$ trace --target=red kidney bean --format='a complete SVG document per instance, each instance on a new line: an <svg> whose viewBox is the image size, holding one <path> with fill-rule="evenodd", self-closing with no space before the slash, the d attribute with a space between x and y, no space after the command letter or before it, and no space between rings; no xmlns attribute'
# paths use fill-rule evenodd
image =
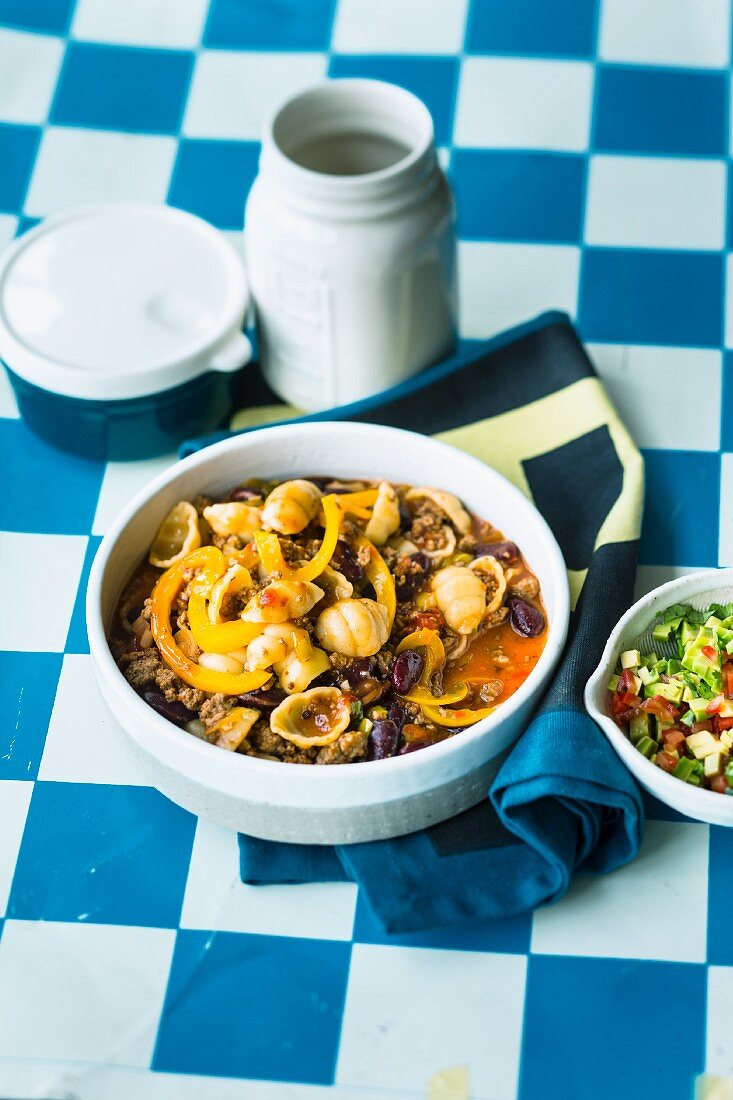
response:
<svg viewBox="0 0 733 1100"><path fill-rule="evenodd" d="M255 691L241 694L237 697L241 705L268 711L272 710L282 702L286 697L285 693L277 688L263 691Z"/></svg>
<svg viewBox="0 0 733 1100"><path fill-rule="evenodd" d="M393 756L397 749L400 737L400 733L395 723L388 718L376 720L369 735L367 751L367 760L374 760L384 759Z"/></svg>
<svg viewBox="0 0 733 1100"><path fill-rule="evenodd" d="M184 726L189 722L198 717L196 712L190 710L178 701L169 702L158 688L143 688L140 693L145 702L163 717L180 727Z"/></svg>
<svg viewBox="0 0 733 1100"><path fill-rule="evenodd" d="M255 499L263 497L263 491L243 486L238 486L229 493L229 502L248 502Z"/></svg>
<svg viewBox="0 0 733 1100"><path fill-rule="evenodd" d="M490 555L503 562L507 562L515 560L520 557L520 551L516 544L511 541L508 540L489 544L478 544L476 551L476 556Z"/></svg>
<svg viewBox="0 0 733 1100"><path fill-rule="evenodd" d="M543 615L536 607L517 597L512 597L507 602L510 624L516 633L524 637L534 637L539 635L545 627L545 621Z"/></svg>
<svg viewBox="0 0 733 1100"><path fill-rule="evenodd" d="M364 579L364 571L362 567L359 563L356 556L347 543L339 538L332 558L332 562L337 570L341 572L352 584L357 585Z"/></svg>
<svg viewBox="0 0 733 1100"><path fill-rule="evenodd" d="M396 692L401 695L407 695L419 680L424 668L424 660L421 654L416 650L407 650L399 655L394 662L391 675L393 685Z"/></svg>
<svg viewBox="0 0 733 1100"><path fill-rule="evenodd" d="M355 658L347 666L337 671L341 681L345 680L353 687L357 686L359 682L372 674L374 662L369 658Z"/></svg>
<svg viewBox="0 0 733 1100"><path fill-rule="evenodd" d="M399 503L400 528L403 532L412 526L413 520L412 514L406 505L402 502Z"/></svg>
<svg viewBox="0 0 733 1100"><path fill-rule="evenodd" d="M399 730L401 731L406 721L407 717L405 710L394 702L388 709L388 718L395 723Z"/></svg>
<svg viewBox="0 0 733 1100"><path fill-rule="evenodd" d="M405 755L422 749L429 746L430 742L426 741L414 741L405 743L400 749L398 755Z"/></svg>
<svg viewBox="0 0 733 1100"><path fill-rule="evenodd" d="M395 583L396 597L399 602L407 602L424 586L430 567L430 560L425 553L419 551L409 557L412 568L409 572L395 576Z"/></svg>

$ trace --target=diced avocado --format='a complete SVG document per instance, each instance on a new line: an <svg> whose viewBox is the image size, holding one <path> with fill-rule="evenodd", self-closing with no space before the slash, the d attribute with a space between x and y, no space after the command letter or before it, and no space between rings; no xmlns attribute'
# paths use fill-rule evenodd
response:
<svg viewBox="0 0 733 1100"><path fill-rule="evenodd" d="M701 626L695 639L686 647L682 661L683 667L699 675L712 688L716 691L720 691L722 687L722 679L719 666L720 662L717 645L717 641L714 631ZM703 650L709 648L714 650L714 656L710 657Z"/></svg>
<svg viewBox="0 0 733 1100"><path fill-rule="evenodd" d="M730 752L733 747L733 731L726 730L721 731L720 736L721 743L725 746L726 750Z"/></svg>
<svg viewBox="0 0 733 1100"><path fill-rule="evenodd" d="M674 680L667 683L661 681L654 685L654 689L653 694L661 697L673 703L681 703L684 686L682 682Z"/></svg>
<svg viewBox="0 0 733 1100"><path fill-rule="evenodd" d="M698 733L692 733L687 736L686 741L688 747L693 753L697 760L703 760L709 755L713 753L720 752L722 747L720 741L707 731L701 731Z"/></svg>
<svg viewBox="0 0 733 1100"><path fill-rule="evenodd" d="M637 674L642 683L646 685L658 682L659 680L659 674L647 667L642 665L637 670Z"/></svg>
<svg viewBox="0 0 733 1100"><path fill-rule="evenodd" d="M708 700L700 698L694 698L689 701L690 712L695 715L695 720L703 721L708 717L707 712Z"/></svg>
<svg viewBox="0 0 733 1100"><path fill-rule="evenodd" d="M689 704L691 700L696 699L696 694L690 686L685 685L683 692L682 698L683 702L687 702Z"/></svg>
<svg viewBox="0 0 733 1100"><path fill-rule="evenodd" d="M629 728L629 736L632 743L637 744L642 738L651 736L651 724L649 714L643 712L633 716L630 721Z"/></svg>
<svg viewBox="0 0 733 1100"><path fill-rule="evenodd" d="M659 659L657 654L653 652L646 655L642 655L641 660L641 664L646 667L651 669L656 665Z"/></svg>
<svg viewBox="0 0 733 1100"><path fill-rule="evenodd" d="M636 649L634 650L629 650L622 653L620 658L622 668L625 669L629 668L633 669L638 668L641 662L640 651Z"/></svg>
<svg viewBox="0 0 733 1100"><path fill-rule="evenodd" d="M693 642L697 635L698 631L698 627L687 621L682 624L682 628L680 634L680 639L683 649Z"/></svg>
<svg viewBox="0 0 733 1100"><path fill-rule="evenodd" d="M678 761L674 769L672 774L687 782L694 771L694 762L686 757L681 757Z"/></svg>
<svg viewBox="0 0 733 1100"><path fill-rule="evenodd" d="M618 687L619 681L619 675L613 675L610 679L608 683L608 692L615 693Z"/></svg>
<svg viewBox="0 0 733 1100"><path fill-rule="evenodd" d="M667 663L666 673L671 676L678 674L682 669L682 665L680 660L676 659L669 659Z"/></svg>
<svg viewBox="0 0 733 1100"><path fill-rule="evenodd" d="M689 709L679 720L680 724L690 728L697 720L693 711Z"/></svg>
<svg viewBox="0 0 733 1100"><path fill-rule="evenodd" d="M705 628L714 630L721 626L722 626L722 621L715 615L710 615L704 624Z"/></svg>
<svg viewBox="0 0 733 1100"><path fill-rule="evenodd" d="M706 778L712 778L722 773L725 759L725 755L721 752L712 753L705 757L704 762L704 774Z"/></svg>
<svg viewBox="0 0 733 1100"><path fill-rule="evenodd" d="M648 737L643 737L637 742L636 746L637 750L642 753L645 757L650 758L657 752L657 745L655 741Z"/></svg>
<svg viewBox="0 0 733 1100"><path fill-rule="evenodd" d="M666 622L658 624L652 629L652 636L655 641L664 642L669 641L670 637L679 625L681 620L679 618L673 619Z"/></svg>

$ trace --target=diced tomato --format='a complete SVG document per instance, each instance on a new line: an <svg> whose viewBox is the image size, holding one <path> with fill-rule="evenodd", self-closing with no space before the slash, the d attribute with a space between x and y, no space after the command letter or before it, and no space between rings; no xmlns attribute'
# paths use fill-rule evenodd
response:
<svg viewBox="0 0 733 1100"><path fill-rule="evenodd" d="M611 698L611 711L613 716L617 718L623 716L630 717L640 706L642 701L639 696L629 692L621 694L617 693Z"/></svg>
<svg viewBox="0 0 733 1100"><path fill-rule="evenodd" d="M723 669L724 681L724 689L726 697L733 698L733 662L727 662Z"/></svg>
<svg viewBox="0 0 733 1100"><path fill-rule="evenodd" d="M713 727L716 733L733 728L733 718L724 718L717 715L713 720Z"/></svg>
<svg viewBox="0 0 733 1100"><path fill-rule="evenodd" d="M724 699L724 695L716 695L706 707L706 713L712 715L717 715L719 712Z"/></svg>
<svg viewBox="0 0 733 1100"><path fill-rule="evenodd" d="M619 676L619 682L617 688L617 694L623 694L634 690L635 684L635 677L631 669L624 669Z"/></svg>
<svg viewBox="0 0 733 1100"><path fill-rule="evenodd" d="M717 652L714 647L709 645L706 645L701 647L701 652L711 661L717 659Z"/></svg>
<svg viewBox="0 0 733 1100"><path fill-rule="evenodd" d="M659 767L666 772L670 773L674 771L678 760L673 756L664 751L657 753L656 762Z"/></svg>
<svg viewBox="0 0 733 1100"><path fill-rule="evenodd" d="M693 724L690 729L690 732L696 733L701 732L712 732L712 721L708 720L703 721L698 721Z"/></svg>
<svg viewBox="0 0 733 1100"><path fill-rule="evenodd" d="M678 749L681 744L685 741L685 735L683 731L679 729L674 728L663 731L663 736L666 746L672 749Z"/></svg>
<svg viewBox="0 0 733 1100"><path fill-rule="evenodd" d="M659 717L666 721L674 722L679 716L680 711L667 700L661 696L654 696L653 698L644 700L642 704L642 709Z"/></svg>
<svg viewBox="0 0 733 1100"><path fill-rule="evenodd" d="M725 776L721 775L711 778L711 788L714 792L725 794L728 789L728 784Z"/></svg>

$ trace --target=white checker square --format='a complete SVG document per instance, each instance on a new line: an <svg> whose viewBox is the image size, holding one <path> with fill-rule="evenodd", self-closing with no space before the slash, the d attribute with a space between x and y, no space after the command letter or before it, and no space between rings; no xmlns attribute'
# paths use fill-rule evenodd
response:
<svg viewBox="0 0 733 1100"><path fill-rule="evenodd" d="M63 652L81 574L87 543L87 536L32 534L0 531L0 604L3 610L0 620L0 649L30 652ZM29 583L19 584L18 578L27 578ZM33 579L43 577L42 585Z"/></svg>
<svg viewBox="0 0 733 1100"><path fill-rule="evenodd" d="M0 786L0 836L3 840L0 844L0 917L5 914L18 854L25 825L28 809L34 786L33 782L10 780L3 780Z"/></svg>
<svg viewBox="0 0 733 1100"><path fill-rule="evenodd" d="M167 195L177 144L173 137L98 131L73 128L49 127L43 134L25 205L25 213L32 216L45 216L73 204L111 200L159 203L164 202Z"/></svg>
<svg viewBox="0 0 733 1100"><path fill-rule="evenodd" d="M149 459L125 462L107 462L99 495L92 531L96 535L104 535L109 527L132 498L151 481L176 461L175 453Z"/></svg>
<svg viewBox="0 0 733 1100"><path fill-rule="evenodd" d="M17 230L18 222L18 218L12 215L6 214L0 214L0 249L7 244L15 237Z"/></svg>
<svg viewBox="0 0 733 1100"><path fill-rule="evenodd" d="M467 0L402 0L396 5L393 0L338 0L332 43L333 50L341 53L390 54L452 54L460 52L464 38L467 10Z"/></svg>
<svg viewBox="0 0 733 1100"><path fill-rule="evenodd" d="M464 338L482 338L524 321L533 315L549 309L560 309L574 317L577 307L580 257L580 251L576 246L520 245L486 242L459 242L458 253L460 297L459 304L459 330Z"/></svg>
<svg viewBox="0 0 733 1100"><path fill-rule="evenodd" d="M635 601L665 583L697 571L697 567L693 566L638 566L634 594Z"/></svg>
<svg viewBox="0 0 733 1100"><path fill-rule="evenodd" d="M0 28L0 121L27 124L40 124L46 121L56 83L64 49L61 39L44 35L33 34Z"/></svg>
<svg viewBox="0 0 733 1100"><path fill-rule="evenodd" d="M0 1057L52 1059L124 1064L148 1068L153 1051L168 978L175 936L174 930L57 922L29 922L8 920L0 944Z"/></svg>
<svg viewBox="0 0 733 1100"><path fill-rule="evenodd" d="M356 886L350 883L250 886L242 883L239 877L239 856L236 833L199 819L197 826L180 922L180 927L322 939L349 940L352 934L357 892Z"/></svg>
<svg viewBox="0 0 733 1100"><path fill-rule="evenodd" d="M609 875L576 878L565 897L558 904L535 911L533 919L531 950L536 953L578 956L632 958L704 963L706 956L707 927L708 825L647 820L644 840L637 860ZM663 927L684 929L684 935L671 937L659 934Z"/></svg>
<svg viewBox="0 0 733 1100"><path fill-rule="evenodd" d="M721 457L720 513L719 520L719 566L733 566L733 454L724 452Z"/></svg>
<svg viewBox="0 0 733 1100"><path fill-rule="evenodd" d="M593 72L590 63L576 61L482 58L469 57L462 62L456 113L454 145L469 146L584 151L589 143Z"/></svg>
<svg viewBox="0 0 733 1100"><path fill-rule="evenodd" d="M701 67L726 67L729 59L730 7L728 0L623 0L602 0L601 7L599 54L603 60L658 65Z"/></svg>
<svg viewBox="0 0 733 1100"><path fill-rule="evenodd" d="M508 1100L516 1095L525 991L527 960L525 956L357 944L353 947L336 1076L337 1083L363 1089L373 1096L380 1087L399 1094L422 1095L426 1080L439 1071L458 1065L467 1066L473 1095L498 1100Z"/></svg>
<svg viewBox="0 0 733 1100"><path fill-rule="evenodd" d="M71 31L73 37L97 42L167 48L193 48L200 41L208 5L207 0L100 0L78 0Z"/></svg>
<svg viewBox="0 0 733 1100"><path fill-rule="evenodd" d="M146 785L133 765L121 735L114 728L101 698L92 670L90 656L83 654L66 654L64 658L39 771L39 779L65 782Z"/></svg>
<svg viewBox="0 0 733 1100"><path fill-rule="evenodd" d="M706 1058L705 1067L707 1073L733 1077L733 1031L730 1025L733 1018L733 967L723 966L711 966L708 969L707 992ZM721 1091L718 1093L711 1090L708 1100L715 1100L719 1096L721 1100L727 1100L729 1093Z"/></svg>
<svg viewBox="0 0 733 1100"><path fill-rule="evenodd" d="M615 406L637 445L655 449L678 448L689 450L715 451L719 450L722 391L722 355L718 350L637 345L589 344L587 350ZM685 408L685 417L679 418L679 408ZM674 433L670 431L670 424L676 424Z"/></svg>
<svg viewBox="0 0 733 1100"><path fill-rule="evenodd" d="M326 57L321 54L234 52L219 50L203 50L197 58L183 124L185 136L259 141L266 116L274 105L303 88L324 78L326 73Z"/></svg>
<svg viewBox="0 0 733 1100"><path fill-rule="evenodd" d="M724 161L604 155L590 158L585 231L585 240L587 244L668 249L720 249L724 248L726 192L726 167Z"/></svg>

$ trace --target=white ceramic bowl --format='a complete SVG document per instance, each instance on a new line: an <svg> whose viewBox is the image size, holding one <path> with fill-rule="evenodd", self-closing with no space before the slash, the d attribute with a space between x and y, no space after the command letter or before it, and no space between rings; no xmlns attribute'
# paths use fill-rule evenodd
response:
<svg viewBox="0 0 733 1100"><path fill-rule="evenodd" d="M599 665L587 683L584 697L587 710L606 735L617 754L642 786L660 800L686 816L714 824L733 826L733 797L694 787L664 772L641 754L624 735L607 712L607 684L614 672L620 653L629 648L647 629L657 615L673 604L689 603L701 609L712 602L726 603L733 600L733 569L695 572L662 585L640 599L622 617L609 638Z"/></svg>
<svg viewBox="0 0 733 1100"><path fill-rule="evenodd" d="M232 438L185 459L157 478L127 507L105 537L95 559L88 586L87 621L93 668L113 722L126 736L144 777L179 805L221 825L267 839L309 843L345 843L397 836L451 817L483 799L504 753L520 734L541 695L565 641L569 610L567 578L562 555L545 521L523 495L486 464L428 437L380 426L323 422L270 428ZM116 666L105 635L124 584L145 554L162 518L176 501L203 492L225 491L244 478L330 475L346 478L381 477L400 482L435 485L458 494L474 512L485 517L518 543L540 582L549 622L549 636L541 658L523 686L489 718L437 745L417 753L382 761L326 767L289 765L228 753L197 739L162 718L136 694Z"/></svg>

